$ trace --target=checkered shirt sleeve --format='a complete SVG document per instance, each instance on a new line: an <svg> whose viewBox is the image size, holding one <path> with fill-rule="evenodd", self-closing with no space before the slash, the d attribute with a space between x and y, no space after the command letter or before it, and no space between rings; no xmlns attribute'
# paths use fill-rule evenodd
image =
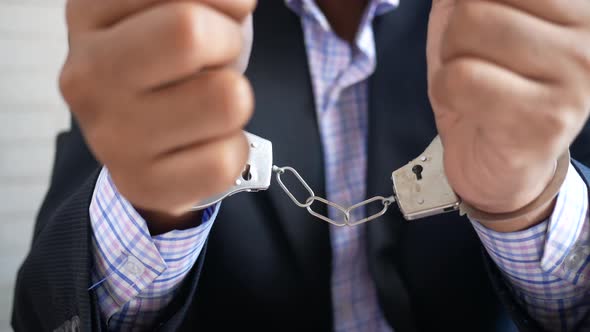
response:
<svg viewBox="0 0 590 332"><path fill-rule="evenodd" d="M476 221L471 220L487 251L502 272L516 300L521 303L528 313L546 329L552 331L563 331L586 330L590 329L590 321L587 317L590 307L588 291L590 290L590 236L588 208L588 193L586 185L574 167L570 164L566 178L558 196L554 211L549 219L529 229L512 233L499 233L486 228Z"/></svg>
<svg viewBox="0 0 590 332"><path fill-rule="evenodd" d="M177 230L155 236L150 235L146 222L124 197L119 193L106 168L103 168L98 178L90 206L90 218L92 230L92 252L94 265L91 273L93 285L89 289L96 293L102 318L107 324L109 331L142 331L149 330L155 322L159 311L171 302L184 278L197 260L206 240L219 209L219 203L204 210L201 225L183 231Z"/></svg>

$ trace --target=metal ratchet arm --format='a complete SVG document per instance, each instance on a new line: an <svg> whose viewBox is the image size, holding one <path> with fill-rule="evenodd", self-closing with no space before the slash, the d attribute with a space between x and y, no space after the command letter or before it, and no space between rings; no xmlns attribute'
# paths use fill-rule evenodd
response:
<svg viewBox="0 0 590 332"><path fill-rule="evenodd" d="M249 156L247 164L242 173L235 181L234 185L224 192L204 200L193 206L193 210L201 210L222 200L227 197L240 192L254 192L268 189L270 185L272 176L272 164L273 160L272 147L272 143L268 140L262 138L248 132L244 132L249 142Z"/></svg>

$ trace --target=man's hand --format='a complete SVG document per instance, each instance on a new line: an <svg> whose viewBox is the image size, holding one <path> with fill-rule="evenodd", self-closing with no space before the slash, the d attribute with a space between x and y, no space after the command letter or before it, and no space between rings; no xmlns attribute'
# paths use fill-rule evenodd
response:
<svg viewBox="0 0 590 332"><path fill-rule="evenodd" d="M80 125L87 143L98 160L106 165L119 191L138 209L152 212L156 215L181 216L200 200L227 189L239 175L248 157L248 145L242 129L250 117L253 107L253 95L249 84L242 74L249 56L252 36L251 15L256 0L69 0L67 5L70 51L60 78L61 91Z"/></svg>
<svg viewBox="0 0 590 332"><path fill-rule="evenodd" d="M430 18L428 42L429 92L439 132L445 148L445 169L451 186L463 200L481 210L491 213L502 213L515 211L525 206L541 194L553 176L556 160L571 144L587 120L590 109L590 0L434 0Z"/></svg>

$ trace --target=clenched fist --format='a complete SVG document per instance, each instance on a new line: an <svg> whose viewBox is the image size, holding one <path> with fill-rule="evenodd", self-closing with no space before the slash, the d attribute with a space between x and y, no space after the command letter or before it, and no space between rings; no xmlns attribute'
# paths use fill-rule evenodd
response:
<svg viewBox="0 0 590 332"><path fill-rule="evenodd" d="M119 191L137 208L179 217L195 203L230 187L248 159L248 145L242 129L250 117L253 107L253 97L249 83L242 75L249 57L252 36L251 15L256 0L132 0L70 0L67 5L70 50L60 78L61 91L79 123L87 143L98 160L106 165Z"/></svg>
<svg viewBox="0 0 590 332"><path fill-rule="evenodd" d="M515 211L527 205L540 195L553 176L557 159L571 144L586 122L590 108L590 0L434 0L430 20L428 42L429 92L438 128L445 150L445 169L450 184L462 199L481 210L492 213L502 213Z"/></svg>

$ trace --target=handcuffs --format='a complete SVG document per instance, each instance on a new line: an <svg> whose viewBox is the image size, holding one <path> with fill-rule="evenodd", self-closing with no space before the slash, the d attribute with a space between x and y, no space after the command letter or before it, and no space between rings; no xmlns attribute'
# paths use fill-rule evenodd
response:
<svg viewBox="0 0 590 332"><path fill-rule="evenodd" d="M195 210L206 208L232 195L243 192L256 192L268 189L274 173L279 184L294 203L300 207L308 209L312 215L338 226L351 226L374 219L384 214L391 203L396 202L405 219L412 220L458 210L460 205L461 201L451 188L444 173L443 160L443 147L438 135L421 155L404 166L392 172L393 196L386 198L378 196L360 203L367 204L381 199L385 208L374 218L369 217L355 222L349 220L351 211L362 204L356 204L348 208L341 207L337 204L316 196L297 171L290 167L278 167L273 165L272 142L248 132L244 132L249 142L250 151L247 163L242 173L233 186L224 192L204 200L193 206ZM309 198L303 203L294 197L281 180L281 175L288 171L292 173L302 184L310 194ZM334 221L311 210L311 204L315 201L321 201L330 206L340 209L346 217L344 222Z"/></svg>
<svg viewBox="0 0 590 332"><path fill-rule="evenodd" d="M219 202L229 196L243 192L254 192L268 190L274 173L277 182L294 204L301 208L305 208L313 216L336 226L353 226L373 220L385 214L389 207L395 202L405 219L409 221L454 211L459 211L461 215L467 215L482 221L495 221L510 220L530 216L537 209L557 195L560 187L565 178L570 160L569 149L557 161L555 175L544 192L533 202L517 211L503 214L489 214L478 210L463 202L450 186L444 171L443 156L443 147L440 137L436 136L424 152L402 167L392 172L391 177L393 194L388 197L376 196L348 207L343 206L316 195L300 174L292 167L280 167L273 165L273 156L272 145L270 141L245 131L250 150L248 161L242 173L231 188L224 192L204 200L194 206L193 210L199 210ZM287 173L292 174L309 194L304 202L293 195L280 177ZM352 211L380 201L383 207L379 212L359 220L352 220ZM312 206L313 202L320 202L340 211L344 220L335 220L314 211Z"/></svg>

